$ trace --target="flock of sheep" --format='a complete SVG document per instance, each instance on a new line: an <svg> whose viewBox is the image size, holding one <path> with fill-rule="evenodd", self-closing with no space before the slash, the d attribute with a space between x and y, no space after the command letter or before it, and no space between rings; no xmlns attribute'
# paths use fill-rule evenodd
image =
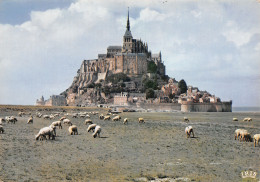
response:
<svg viewBox="0 0 260 182"><path fill-rule="evenodd" d="M97 115L98 113L99 112L94 112L86 113L88 112L85 112L81 113L76 113L70 114L68 113L64 116L63 116L57 121L52 122L50 126L47 126L40 129L37 135L35 135L35 139L38 140L44 140L50 139L55 140L56 134L56 128L62 129L62 124L67 125L69 126L68 130L70 135L78 135L78 129L76 125L72 124L72 123L66 116L72 115L72 118L89 118L85 120L85 124L88 125L87 132L93 131L91 132L93 132L92 136L95 138L100 136L101 130L102 132L101 126L98 125L93 123L91 119L89 114ZM250 133L247 130L243 129L238 129L236 130L235 131L235 140L250 142L254 141L254 146L255 148L257 143L259 146L260 134L255 134L252 138ZM0 118L0 133L4 133L3 122L6 122L15 124L15 122L19 121L14 116L6 116L4 120L4 118ZM59 113L48 115L44 115L38 112L37 111L36 116L36 117L40 118L49 119L53 119L60 116L61 113ZM194 130L192 126L188 126L184 129L188 139L192 133L192 137L194 137ZM111 113L107 113L106 115L101 114L100 116L99 114L99 119L104 120L111 120ZM29 112L30 116L28 120L26 124L33 124L33 116ZM121 117L117 114L116 116L112 118L112 121L120 121ZM141 123L145 123L144 118L138 118L138 122ZM18 112L18 116L22 117L26 113L22 112ZM248 121L248 122L252 121L252 118L244 118L243 121ZM124 118L123 123L123 124L127 124L128 122L128 118ZM184 117L184 120L187 124L190 120L186 117ZM233 117L233 121L238 121L238 119Z"/></svg>

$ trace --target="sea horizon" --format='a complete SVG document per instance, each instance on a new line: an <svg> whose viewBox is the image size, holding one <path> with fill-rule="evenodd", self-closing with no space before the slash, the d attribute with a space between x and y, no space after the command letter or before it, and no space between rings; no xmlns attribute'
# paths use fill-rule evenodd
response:
<svg viewBox="0 0 260 182"><path fill-rule="evenodd" d="M232 107L232 112L260 112L260 107L252 106L235 106L237 107Z"/></svg>

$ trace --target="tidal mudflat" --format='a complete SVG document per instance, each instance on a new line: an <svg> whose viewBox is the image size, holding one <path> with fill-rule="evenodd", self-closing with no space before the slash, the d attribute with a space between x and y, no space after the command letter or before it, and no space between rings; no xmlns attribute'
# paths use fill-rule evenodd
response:
<svg viewBox="0 0 260 182"><path fill-rule="evenodd" d="M162 181L168 179L168 181L242 181L241 172L250 169L258 172L258 180L260 171L260 146L254 147L252 142L240 142L234 139L234 131L239 128L246 129L253 135L260 132L260 112L207 113L184 113L180 112L166 113L157 113L153 112L141 113L137 112L129 113L121 113L122 121L108 121L100 120L98 115L90 115L91 120L102 127L101 138L93 138L91 133L87 131L87 126L84 122L86 118L76 118L68 117L78 128L79 135L69 135L68 126L63 125L63 129L57 129L57 135L56 140L35 141L35 136L42 127L47 126L58 119L50 120L34 117L34 124L26 124L29 115L18 117L19 109L7 109L2 107L0 111L0 117L15 115L19 121L15 124L3 123L5 132L0 135L0 181L125 181ZM195 138L187 138L184 131L187 125L193 125ZM83 110L63 109L63 114L84 111L88 112L98 110L93 108ZM46 114L54 113L56 109L48 110L43 109L39 112ZM38 111L32 107L27 111L25 106L22 110L34 114ZM250 117L254 120L248 123L241 120L246 117ZM146 122L142 124L138 123L138 117L143 117ZM189 118L189 124L183 121L184 116ZM99 114L108 112L103 109L98 109ZM123 124L123 118L128 118L128 124ZM232 121L233 117L237 117L239 121Z"/></svg>

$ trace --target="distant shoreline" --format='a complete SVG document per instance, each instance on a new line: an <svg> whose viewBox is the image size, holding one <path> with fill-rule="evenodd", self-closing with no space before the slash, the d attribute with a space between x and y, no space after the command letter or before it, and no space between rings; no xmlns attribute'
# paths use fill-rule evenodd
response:
<svg viewBox="0 0 260 182"><path fill-rule="evenodd" d="M232 107L232 112L260 112L260 107Z"/></svg>

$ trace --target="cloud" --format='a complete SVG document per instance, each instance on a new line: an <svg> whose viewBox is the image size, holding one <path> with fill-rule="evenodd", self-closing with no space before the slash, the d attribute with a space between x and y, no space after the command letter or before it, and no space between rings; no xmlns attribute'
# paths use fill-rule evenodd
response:
<svg viewBox="0 0 260 182"><path fill-rule="evenodd" d="M121 45L126 23L127 7L130 7L130 18L131 30L134 38L140 38L148 43L150 50L154 53L161 51L168 75L179 80L183 78L190 85L197 86L203 90L207 90L226 100L233 99L237 105L260 105L260 99L256 92L259 87L259 74L260 24L257 17L260 17L259 7L255 1L206 1L170 1L164 2L155 0L151 1L145 0L140 2L133 0L124 0L119 2L115 0L98 1L94 0L80 0L71 3L68 7L60 7L39 11L31 10L29 19L19 24L14 25L8 24L0 24L0 84L3 88L0 92L0 104L34 104L36 99L43 95L47 97L52 94L59 94L70 86L83 59L97 58L97 53L106 53L106 48L110 45Z"/></svg>

